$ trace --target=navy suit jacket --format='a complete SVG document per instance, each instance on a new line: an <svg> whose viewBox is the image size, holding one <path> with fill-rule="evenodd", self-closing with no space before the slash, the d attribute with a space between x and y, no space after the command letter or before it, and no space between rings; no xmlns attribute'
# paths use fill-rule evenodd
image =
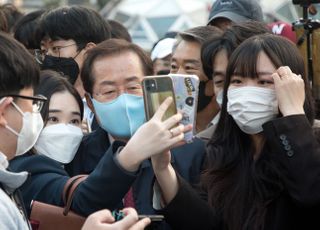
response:
<svg viewBox="0 0 320 230"><path fill-rule="evenodd" d="M71 175L88 174L95 169L95 167L104 155L109 154L108 150L110 146L108 135L102 128L98 128L98 129L86 136L81 144L74 160L68 165L66 167L67 172ZM184 145L171 150L172 156L171 162L173 166L185 180L193 185L198 183L201 170L205 154L205 143L198 138L195 138L193 143ZM145 160L142 164L139 171L136 176L136 179L129 184L128 187L132 186L135 203L135 207L139 214L153 214L155 213L152 207L152 201L153 183L155 178L150 160ZM113 174L115 180L118 180L118 174ZM119 206L121 208L122 200L118 198ZM121 173L127 173L119 166Z"/></svg>

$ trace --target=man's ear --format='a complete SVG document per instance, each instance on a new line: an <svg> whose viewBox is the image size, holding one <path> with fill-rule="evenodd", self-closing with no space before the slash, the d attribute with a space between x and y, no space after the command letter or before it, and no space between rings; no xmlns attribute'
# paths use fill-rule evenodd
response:
<svg viewBox="0 0 320 230"><path fill-rule="evenodd" d="M0 126L4 126L3 127L7 124L6 118L5 120L4 114L7 108L11 103L13 100L13 98L11 97L5 97L0 100Z"/></svg>
<svg viewBox="0 0 320 230"><path fill-rule="evenodd" d="M85 96L86 102L91 111L95 114L95 111L92 101L90 94L86 92L84 96Z"/></svg>
<svg viewBox="0 0 320 230"><path fill-rule="evenodd" d="M86 51L92 48L96 47L96 44L92 42L88 42L90 43L87 43L84 49L86 50L84 51Z"/></svg>
<svg viewBox="0 0 320 230"><path fill-rule="evenodd" d="M85 98L88 106L93 113L94 113L95 117L96 120L99 125L100 127L101 125L99 124L101 124L98 116L97 115L94 107L92 101L90 94L86 92L85 94Z"/></svg>

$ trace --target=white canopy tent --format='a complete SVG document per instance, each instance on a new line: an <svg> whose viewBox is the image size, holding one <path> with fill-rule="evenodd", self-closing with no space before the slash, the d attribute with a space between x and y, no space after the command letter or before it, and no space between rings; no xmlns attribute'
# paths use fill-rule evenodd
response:
<svg viewBox="0 0 320 230"><path fill-rule="evenodd" d="M182 31L195 26L201 25L205 25L207 20L210 5L208 1L200 0L122 0L112 8L108 7L108 5L100 12L106 19L113 19L120 22L127 27L133 39L133 42L148 50L149 50L156 41L164 36L165 33L169 31Z"/></svg>

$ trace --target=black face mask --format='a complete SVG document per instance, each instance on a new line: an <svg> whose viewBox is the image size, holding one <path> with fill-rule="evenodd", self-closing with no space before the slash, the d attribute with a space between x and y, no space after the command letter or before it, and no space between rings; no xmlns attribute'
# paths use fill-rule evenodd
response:
<svg viewBox="0 0 320 230"><path fill-rule="evenodd" d="M44 70L49 69L62 73L62 75L66 77L71 84L74 84L78 76L79 72L79 67L76 61L72 58L57 57L46 55L44 60L41 66L41 69Z"/></svg>
<svg viewBox="0 0 320 230"><path fill-rule="evenodd" d="M197 112L199 112L201 111L211 102L212 96L206 96L205 93L206 83L208 82L200 81L199 84L199 90L198 101Z"/></svg>

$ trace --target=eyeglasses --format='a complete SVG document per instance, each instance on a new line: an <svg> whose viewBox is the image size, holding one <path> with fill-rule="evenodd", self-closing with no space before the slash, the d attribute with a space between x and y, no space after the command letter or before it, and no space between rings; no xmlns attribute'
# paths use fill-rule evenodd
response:
<svg viewBox="0 0 320 230"><path fill-rule="evenodd" d="M34 56L36 60L39 64L42 64L44 60L45 56L47 52L47 50L35 49L34 52Z"/></svg>
<svg viewBox="0 0 320 230"><path fill-rule="evenodd" d="M44 104L47 100L47 98L42 95L31 96L27 96L21 95L12 94L10 95L0 96L3 97L7 97L20 98L28 100L32 100L32 112L37 113L39 113L41 110Z"/></svg>
<svg viewBox="0 0 320 230"><path fill-rule="evenodd" d="M109 102L115 99L123 93L125 93L139 96L140 95L142 94L142 87L140 83L134 82L132 83L130 83L123 87L125 89L119 89L121 88L106 86L108 87L102 87L99 91L99 93L94 93L94 95L98 97L99 101L104 102Z"/></svg>
<svg viewBox="0 0 320 230"><path fill-rule="evenodd" d="M60 57L60 51L61 49L76 45L78 44L74 43L72 44L71 44L63 46L55 46L48 48L48 51L51 50L54 57L55 56Z"/></svg>

